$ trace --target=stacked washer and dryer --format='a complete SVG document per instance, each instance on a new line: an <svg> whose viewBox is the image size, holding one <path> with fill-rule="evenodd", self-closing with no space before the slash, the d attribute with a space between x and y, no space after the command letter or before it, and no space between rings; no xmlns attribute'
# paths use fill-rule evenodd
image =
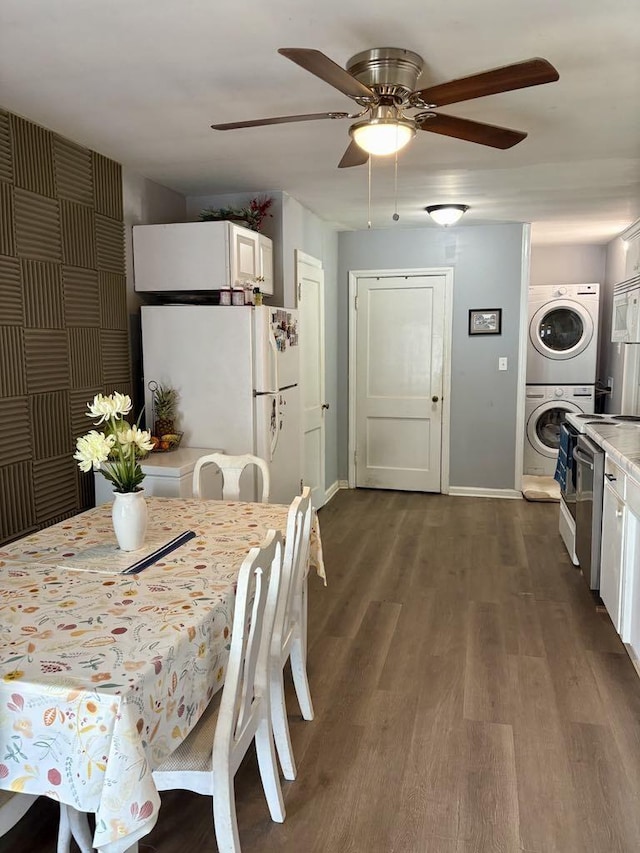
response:
<svg viewBox="0 0 640 853"><path fill-rule="evenodd" d="M526 430L524 445L524 475L554 476L559 446L560 425L568 412L594 414L598 343L599 283L589 284L541 285L529 287L529 311L525 422Z"/></svg>

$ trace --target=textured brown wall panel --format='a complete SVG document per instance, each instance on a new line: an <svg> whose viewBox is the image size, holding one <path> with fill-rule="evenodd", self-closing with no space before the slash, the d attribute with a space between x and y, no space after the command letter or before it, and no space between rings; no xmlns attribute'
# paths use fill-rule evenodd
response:
<svg viewBox="0 0 640 853"><path fill-rule="evenodd" d="M22 326L24 322L24 311L21 278L20 263L17 258L0 256L0 325L17 325Z"/></svg>
<svg viewBox="0 0 640 853"><path fill-rule="evenodd" d="M41 127L14 115L11 120L12 126L14 173L15 185L39 194L51 197L55 197L55 185L53 161L52 138L51 132Z"/></svg>
<svg viewBox="0 0 640 853"><path fill-rule="evenodd" d="M77 468L76 476L78 499L80 509L83 510L89 509L95 505L95 484L93 471L85 475Z"/></svg>
<svg viewBox="0 0 640 853"><path fill-rule="evenodd" d="M64 266L62 272L64 291L65 319L67 327L73 326L98 327L100 323L100 301L97 272L94 270Z"/></svg>
<svg viewBox="0 0 640 853"><path fill-rule="evenodd" d="M76 464L71 455L67 454L62 457L33 462L33 487L36 516L38 520L45 521L49 518L76 511L78 502L76 475Z"/></svg>
<svg viewBox="0 0 640 853"><path fill-rule="evenodd" d="M99 272L98 276L100 293L100 304L101 324L102 328L128 330L128 319L126 299L126 276L113 273Z"/></svg>
<svg viewBox="0 0 640 853"><path fill-rule="evenodd" d="M55 134L53 140L53 148L56 190L57 196L94 207L92 172L92 160L90 151Z"/></svg>
<svg viewBox="0 0 640 853"><path fill-rule="evenodd" d="M111 220L96 213L95 225L96 229L97 265L99 270L124 274L125 270L124 259L124 233L122 223Z"/></svg>
<svg viewBox="0 0 640 853"><path fill-rule="evenodd" d="M97 394L103 393L102 386L96 386L91 388L78 389L74 389L69 392L70 426L75 448L75 440L80 436L95 428L93 419L87 415L87 407Z"/></svg>
<svg viewBox="0 0 640 853"><path fill-rule="evenodd" d="M103 369L100 342L100 330L96 328L77 328L68 329L71 379L71 388L78 388L90 387L101 383Z"/></svg>
<svg viewBox="0 0 640 853"><path fill-rule="evenodd" d="M92 208L66 200L60 200L63 262L69 265L90 268L96 268L96 257L94 227L94 212Z"/></svg>
<svg viewBox="0 0 640 853"><path fill-rule="evenodd" d="M0 110L0 181L13 182L13 167L12 150L9 114Z"/></svg>
<svg viewBox="0 0 640 853"><path fill-rule="evenodd" d="M0 254L10 256L15 254L15 210L13 196L13 187L9 184L0 181Z"/></svg>
<svg viewBox="0 0 640 853"><path fill-rule="evenodd" d="M93 151L93 168L95 205L96 211L112 219L120 221L123 219L122 186L122 168L119 164Z"/></svg>
<svg viewBox="0 0 640 853"><path fill-rule="evenodd" d="M103 381L106 387L112 386L116 390L120 390L119 383L130 382L130 364L128 347L123 347L124 341L128 341L127 332L107 331L102 330L101 334L102 346Z"/></svg>
<svg viewBox="0 0 640 853"><path fill-rule="evenodd" d="M17 464L0 467L0 505L2 509L0 516L0 541L6 541L27 533L35 527L35 518L33 494L32 462L22 462Z"/></svg>
<svg viewBox="0 0 640 853"><path fill-rule="evenodd" d="M28 397L0 398L0 457L3 466L30 459L33 452L31 441L29 406Z"/></svg>
<svg viewBox="0 0 640 853"><path fill-rule="evenodd" d="M60 265L49 262L24 260L21 261L25 306L25 326L33 328L48 329L64 329L64 304Z"/></svg>
<svg viewBox="0 0 640 853"><path fill-rule="evenodd" d="M15 212L15 230L16 252L20 257L35 258L60 262L62 259L59 209L57 200L42 196L16 188L14 192Z"/></svg>
<svg viewBox="0 0 640 853"><path fill-rule="evenodd" d="M24 349L28 394L42 393L55 389L67 390L69 386L69 371L67 333L63 331L30 329L26 329L24 333L25 337Z"/></svg>
<svg viewBox="0 0 640 853"><path fill-rule="evenodd" d="M29 399L31 420L34 442L34 459L39 460L73 453L73 444L70 433L70 421L68 393L63 391L33 395Z"/></svg>
<svg viewBox="0 0 640 853"><path fill-rule="evenodd" d="M21 396L27 393L26 377L24 367L24 329L19 327L0 326L0 398Z"/></svg>
<svg viewBox="0 0 640 853"><path fill-rule="evenodd" d="M97 394L117 390L132 396L122 213L122 180L120 165L16 116L0 111L0 543L69 517L94 503L93 475L82 475L72 457L76 439L95 426L86 415L87 404Z"/></svg>

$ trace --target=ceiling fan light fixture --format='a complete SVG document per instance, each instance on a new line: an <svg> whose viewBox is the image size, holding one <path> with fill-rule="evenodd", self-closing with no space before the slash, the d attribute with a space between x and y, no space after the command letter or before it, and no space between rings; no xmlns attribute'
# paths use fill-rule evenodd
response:
<svg viewBox="0 0 640 853"><path fill-rule="evenodd" d="M412 121L393 118L384 118L363 121L352 125L349 132L356 144L369 154L382 156L392 154L404 148L415 135L416 131L415 125Z"/></svg>
<svg viewBox="0 0 640 853"><path fill-rule="evenodd" d="M457 204L440 204L427 206L425 210L437 224L447 227L455 224L461 219L465 212L469 209L469 205Z"/></svg>

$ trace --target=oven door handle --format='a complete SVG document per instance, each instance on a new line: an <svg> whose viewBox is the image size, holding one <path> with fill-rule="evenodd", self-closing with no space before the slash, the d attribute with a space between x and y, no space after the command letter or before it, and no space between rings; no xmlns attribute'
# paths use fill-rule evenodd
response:
<svg viewBox="0 0 640 853"><path fill-rule="evenodd" d="M573 459L577 462L586 465L592 472L594 468L593 461L586 456L580 452L578 448L573 448Z"/></svg>

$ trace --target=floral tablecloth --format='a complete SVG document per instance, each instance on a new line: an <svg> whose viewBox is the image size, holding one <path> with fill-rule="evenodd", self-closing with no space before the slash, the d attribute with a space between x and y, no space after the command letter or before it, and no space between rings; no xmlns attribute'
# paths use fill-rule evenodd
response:
<svg viewBox="0 0 640 853"><path fill-rule="evenodd" d="M261 543L270 527L285 531L288 507L282 505L148 498L150 536L171 538L187 528L197 536L138 575L108 574L109 566L100 571L67 568L72 564L80 566L84 555L113 540L109 505L101 506L0 549L0 788L49 796L96 815L95 846L106 853L120 853L152 829L161 803L150 772L184 739L225 679L238 569L250 548ZM315 518L311 563L324 579L319 532Z"/></svg>

